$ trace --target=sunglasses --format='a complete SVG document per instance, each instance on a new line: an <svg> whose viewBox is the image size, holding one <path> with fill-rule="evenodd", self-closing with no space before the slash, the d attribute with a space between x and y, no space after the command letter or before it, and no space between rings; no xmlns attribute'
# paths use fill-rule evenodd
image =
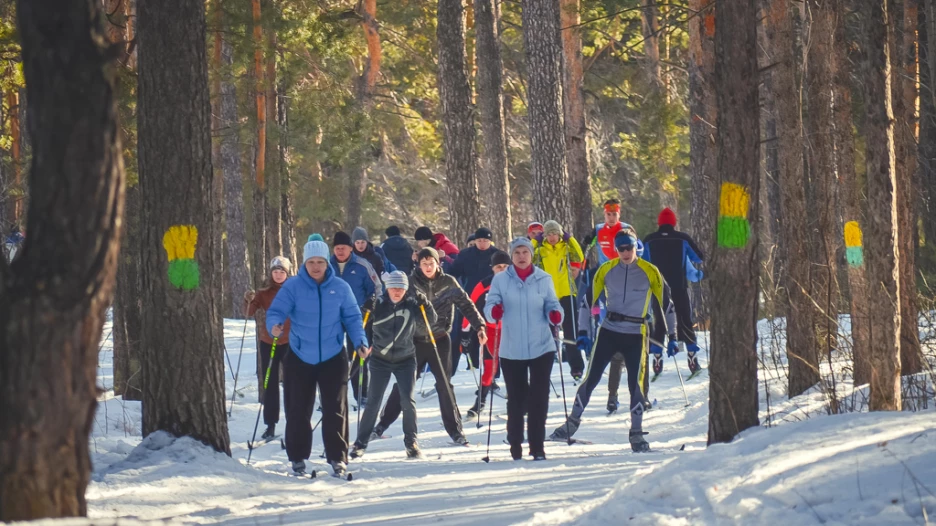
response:
<svg viewBox="0 0 936 526"><path fill-rule="evenodd" d="M620 245L622 246L617 246L616 248L618 252L628 252L633 250L636 248L635 245Z"/></svg>

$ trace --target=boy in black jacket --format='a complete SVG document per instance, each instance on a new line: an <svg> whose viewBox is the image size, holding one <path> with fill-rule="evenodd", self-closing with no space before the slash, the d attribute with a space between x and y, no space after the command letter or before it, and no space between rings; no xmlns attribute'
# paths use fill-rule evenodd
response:
<svg viewBox="0 0 936 526"><path fill-rule="evenodd" d="M384 394L391 375L395 376L400 395L403 417L404 441L408 458L422 458L417 442L417 427L415 401L415 391L417 362L414 341L414 330L420 324L424 324L422 308L424 308L430 324L436 322L437 314L425 295L416 290L408 294L409 284L407 276L403 272L395 271L382 277L387 291L375 304L372 315L373 322L371 326L368 341L373 342L373 346L360 354L362 358L373 357L369 363L370 375L368 391L369 395L353 450L348 454L352 458L360 458L366 449L377 420Z"/></svg>

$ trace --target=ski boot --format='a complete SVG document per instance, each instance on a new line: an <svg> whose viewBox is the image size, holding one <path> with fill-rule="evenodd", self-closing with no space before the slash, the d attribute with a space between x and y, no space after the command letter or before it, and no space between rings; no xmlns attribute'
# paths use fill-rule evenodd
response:
<svg viewBox="0 0 936 526"><path fill-rule="evenodd" d="M583 371L573 370L571 374L573 380L576 384L580 382L583 376Z"/></svg>
<svg viewBox="0 0 936 526"><path fill-rule="evenodd" d="M661 374L663 370L663 358L662 354L653 354L653 361L652 366L654 375L657 376Z"/></svg>
<svg viewBox="0 0 936 526"><path fill-rule="evenodd" d="M347 478L348 473L346 463L341 461L330 461L329 463L333 470L333 476L339 478Z"/></svg>
<svg viewBox="0 0 936 526"><path fill-rule="evenodd" d="M649 452L650 448L649 443L643 438L647 433L640 430L631 430L629 434L629 441L633 452Z"/></svg>
<svg viewBox="0 0 936 526"><path fill-rule="evenodd" d="M696 355L696 352L689 351L687 355L688 366L690 373L694 374L698 372L701 368Z"/></svg>
<svg viewBox="0 0 936 526"><path fill-rule="evenodd" d="M458 445L467 447L470 443L464 435L460 435L452 439L453 443L454 443Z"/></svg>
<svg viewBox="0 0 936 526"><path fill-rule="evenodd" d="M349 458L353 459L357 459L362 458L364 454L366 449L365 447L357 443L355 443L349 453Z"/></svg>
<svg viewBox="0 0 936 526"><path fill-rule="evenodd" d="M517 461L522 459L522 445L510 445L510 449L511 455L513 460Z"/></svg>
<svg viewBox="0 0 936 526"><path fill-rule="evenodd" d="M653 406L651 401L645 399L643 402L643 408L644 412L647 412L651 410Z"/></svg>
<svg viewBox="0 0 936 526"><path fill-rule="evenodd" d="M533 457L534 462L535 461L542 461L546 460L545 452L544 451L540 451L534 452L531 450L530 452L530 456Z"/></svg>
<svg viewBox="0 0 936 526"><path fill-rule="evenodd" d="M423 455L420 449L417 444L415 444L406 447L407 459L422 459Z"/></svg>
<svg viewBox="0 0 936 526"><path fill-rule="evenodd" d="M269 425L261 436L261 440L267 442L271 440L275 437L275 424Z"/></svg>
<svg viewBox="0 0 936 526"><path fill-rule="evenodd" d="M566 421L566 423L555 429L549 437L549 440L556 441L565 441L572 437L577 430L580 424L580 420L573 415Z"/></svg>
<svg viewBox="0 0 936 526"><path fill-rule="evenodd" d="M609 395L609 397L607 405L607 409L609 413L616 412L619 408L619 404L617 395Z"/></svg>
<svg viewBox="0 0 936 526"><path fill-rule="evenodd" d="M385 431L386 430L379 425L377 425L374 429L371 435L370 440L377 440L382 438Z"/></svg>
<svg viewBox="0 0 936 526"><path fill-rule="evenodd" d="M300 460L291 462L291 467L293 474L298 476L306 474L306 468L305 464L303 460Z"/></svg>

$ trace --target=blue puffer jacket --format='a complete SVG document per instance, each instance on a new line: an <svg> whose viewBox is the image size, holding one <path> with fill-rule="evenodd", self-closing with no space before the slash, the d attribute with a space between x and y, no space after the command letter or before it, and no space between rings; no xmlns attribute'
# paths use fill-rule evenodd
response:
<svg viewBox="0 0 936 526"><path fill-rule="evenodd" d="M333 268L328 268L324 281L319 285L301 265L297 276L288 279L281 287L266 314L267 330L272 332L273 326L284 322L287 318L291 321L290 344L292 350L303 362L314 365L328 360L338 355L344 346L346 330L355 348L367 344L361 312L349 285L337 277Z"/></svg>
<svg viewBox="0 0 936 526"><path fill-rule="evenodd" d="M494 276L486 300L484 313L489 322L496 323L492 316L493 307L498 304L504 305L500 346L500 357L515 360L529 360L534 359L548 352L556 352L556 344L551 332L548 316L551 311L563 312L555 292L552 277L543 270L538 268L524 281L518 276L514 266L510 266L506 271Z"/></svg>
<svg viewBox="0 0 936 526"><path fill-rule="evenodd" d="M330 260L331 267L333 268L336 276L347 283L350 286L359 307L363 306L365 302L373 297L381 295L382 290L377 288L380 281L373 268L366 260L354 254L353 253L345 265L343 272L339 271L340 267L336 258L333 255Z"/></svg>

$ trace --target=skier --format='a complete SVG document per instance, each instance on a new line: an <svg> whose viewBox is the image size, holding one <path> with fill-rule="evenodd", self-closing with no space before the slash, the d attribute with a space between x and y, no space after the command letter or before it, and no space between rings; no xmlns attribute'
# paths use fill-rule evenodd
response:
<svg viewBox="0 0 936 526"><path fill-rule="evenodd" d="M330 261L337 277L348 283L355 296L358 305L363 311L365 305L381 294L381 288L380 281L371 265L365 259L353 254L353 246L350 235L340 230L333 237L333 255ZM364 405L366 401L368 380L366 367L364 370L363 385L359 387L359 370L361 365L358 359L354 359L351 365L350 376L354 398L358 404Z"/></svg>
<svg viewBox="0 0 936 526"><path fill-rule="evenodd" d="M657 266L670 287L679 327L678 338L686 347L689 372L696 373L700 368L697 356L699 349L693 325L691 304L688 288L689 276L698 273L692 263L699 264L703 262L704 256L692 237L675 229L677 221L675 213L668 207L662 210L658 217L658 230L648 235L644 240L645 248L644 259ZM660 374L663 368L662 347L657 344L651 344L654 374ZM667 350L669 355L674 355L680 348L671 341L671 348ZM657 336L656 340L661 341L661 337Z"/></svg>
<svg viewBox="0 0 936 526"><path fill-rule="evenodd" d="M369 398L350 457L354 459L362 456L367 447L379 413L382 399L391 375L395 377L403 414L404 442L408 458L423 458L417 442L417 426L415 402L415 392L417 360L413 337L416 327L424 323L422 316L424 310L430 324L437 320L437 314L425 295L415 289L408 294L409 280L403 272L395 271L383 276L387 293L376 301L372 315L374 320L369 340L374 346L360 354L365 358L373 352L373 357L369 362L370 373Z"/></svg>
<svg viewBox="0 0 936 526"><path fill-rule="evenodd" d="M483 362L481 382L481 390L477 394L475 403L468 412L466 418L470 420L478 417L484 408L490 389L499 390L494 379L499 374L498 365L498 352L497 345L500 338L499 334L500 330L499 324L492 324L486 320L487 343L485 347ZM511 263L510 256L505 252L499 250L492 255L490 265L493 273L477 284L473 290L470 297L479 312L484 312L487 294L490 289L493 277L505 271ZM466 318L462 325L462 336L473 335L469 332L470 326Z"/></svg>
<svg viewBox="0 0 936 526"><path fill-rule="evenodd" d="M8 262L12 260L25 239L25 237L18 225L13 224L9 234L4 241L4 246Z"/></svg>
<svg viewBox="0 0 936 526"><path fill-rule="evenodd" d="M527 238L533 242L534 242L534 249L535 247L535 240L539 238L543 234L544 230L544 226L542 223L534 221L529 224L527 230Z"/></svg>
<svg viewBox="0 0 936 526"><path fill-rule="evenodd" d="M275 338L283 334L285 320L291 320L292 351L284 357L284 399L286 403L286 441L287 455L296 474L305 474L305 461L311 455L312 427L310 420L314 412L316 387L321 392L322 429L326 458L336 476L346 476L348 445L348 420L347 387L349 376L349 353L343 346L347 336L359 352L368 346L360 309L350 286L343 280L337 279L335 270L329 263L329 250L325 242L313 241L306 244L303 251L303 264L296 278L287 280L281 287L267 313L266 327Z"/></svg>
<svg viewBox="0 0 936 526"><path fill-rule="evenodd" d="M673 342L676 338L676 319L668 289L658 268L636 256L637 236L632 228L624 228L616 234L614 243L619 256L601 265L595 275L590 296L594 302L602 294L606 296L607 313L598 331L585 380L577 391L572 411L565 423L552 433L551 440L563 440L571 438L580 425L581 417L593 391L615 353L621 352L625 358L630 396L631 427L629 439L633 452L649 451L649 445L645 439L642 424L644 408L643 377L646 373L647 332L646 319L652 296L656 298L663 311L654 314L654 323L664 323ZM587 327L580 324L580 335L587 337Z"/></svg>
<svg viewBox="0 0 936 526"><path fill-rule="evenodd" d="M534 260L537 266L547 272L552 278L556 293L564 312L563 331L564 337L567 342L562 357L564 362L569 363L571 376L576 382L581 379L585 365L581 353L573 340L576 330L573 324L574 317L572 311L576 306L574 283L578 276L584 259L582 251L578 243L557 221L549 220L544 224L544 237L536 251Z"/></svg>
<svg viewBox="0 0 936 526"><path fill-rule="evenodd" d="M414 253L413 249L409 242L402 235L399 227L395 226L390 226L385 231L387 238L381 246L388 260L393 264L396 269L401 271L408 275L412 272L414 265L413 259Z"/></svg>
<svg viewBox="0 0 936 526"><path fill-rule="evenodd" d="M549 379L555 358L555 345L552 329L562 323L562 308L556 295L551 276L533 265L533 246L529 239L521 237L514 240L510 246L512 267L494 277L486 300L485 315L490 323L502 322L499 352L508 394L507 406L508 412L507 430L512 458L516 460L522 459L522 444L524 437L524 411L528 414L527 430L530 453L534 460L545 460L545 429L550 393Z"/></svg>
<svg viewBox="0 0 936 526"><path fill-rule="evenodd" d="M621 211L620 201L612 198L605 201L604 206L604 213L605 223L601 223L596 226L595 235L595 241L598 245L599 250L598 255L598 261L599 265L618 257L614 244L614 240L617 233L625 228L633 228L628 224L620 221Z"/></svg>
<svg viewBox="0 0 936 526"><path fill-rule="evenodd" d="M449 373L451 369L451 348L449 337L455 307L466 316L482 342L487 342L483 320L468 296L454 278L444 273L439 265L439 255L436 250L428 247L418 252L419 266L410 277L410 285L423 294L431 301L437 314L436 323L430 323L432 335L423 323L417 325L414 338L417 361L417 370L422 370L428 364L434 377L443 424L453 442L463 445L469 444L463 433L461 417L454 395ZM400 391L394 387L387 401L379 423L373 432L380 437L401 413Z"/></svg>
<svg viewBox="0 0 936 526"><path fill-rule="evenodd" d="M380 247L376 247L369 241L369 237L366 230L362 227L356 227L352 233L353 251L355 255L364 259L370 263L374 270L377 276L397 270L395 266L388 260L384 252Z"/></svg>
<svg viewBox="0 0 936 526"><path fill-rule="evenodd" d="M434 233L427 226L421 226L415 232L414 237L419 249L426 248L433 248L440 254L440 263L447 267L453 263L460 251L458 247L443 233Z"/></svg>
<svg viewBox="0 0 936 526"><path fill-rule="evenodd" d="M479 227L474 234L474 245L461 251L447 272L450 275L458 279L465 291L473 291L477 284L487 277L493 274L491 267L491 257L499 250L493 246L493 234L488 228ZM464 336L468 336L468 345L464 345L460 336L463 316L459 313L455 318L455 327L452 338L453 347L452 352L452 374L454 375L458 367L462 353L468 353L469 365L477 366L479 357L477 341L472 332Z"/></svg>
<svg viewBox="0 0 936 526"><path fill-rule="evenodd" d="M268 387L264 392L263 401L263 418L266 429L260 438L266 442L275 438L275 427L279 420L280 406L279 374L281 359L290 351L289 338L290 320L285 321L282 333L277 342L277 347L271 366L270 357L273 340L266 327L265 318L275 297L289 276L291 262L283 256L277 256L270 262L270 275L264 287L257 291L249 291L245 293L246 317L254 316L257 322L260 343L259 354L261 368L257 371L261 387L268 367L270 372Z"/></svg>

